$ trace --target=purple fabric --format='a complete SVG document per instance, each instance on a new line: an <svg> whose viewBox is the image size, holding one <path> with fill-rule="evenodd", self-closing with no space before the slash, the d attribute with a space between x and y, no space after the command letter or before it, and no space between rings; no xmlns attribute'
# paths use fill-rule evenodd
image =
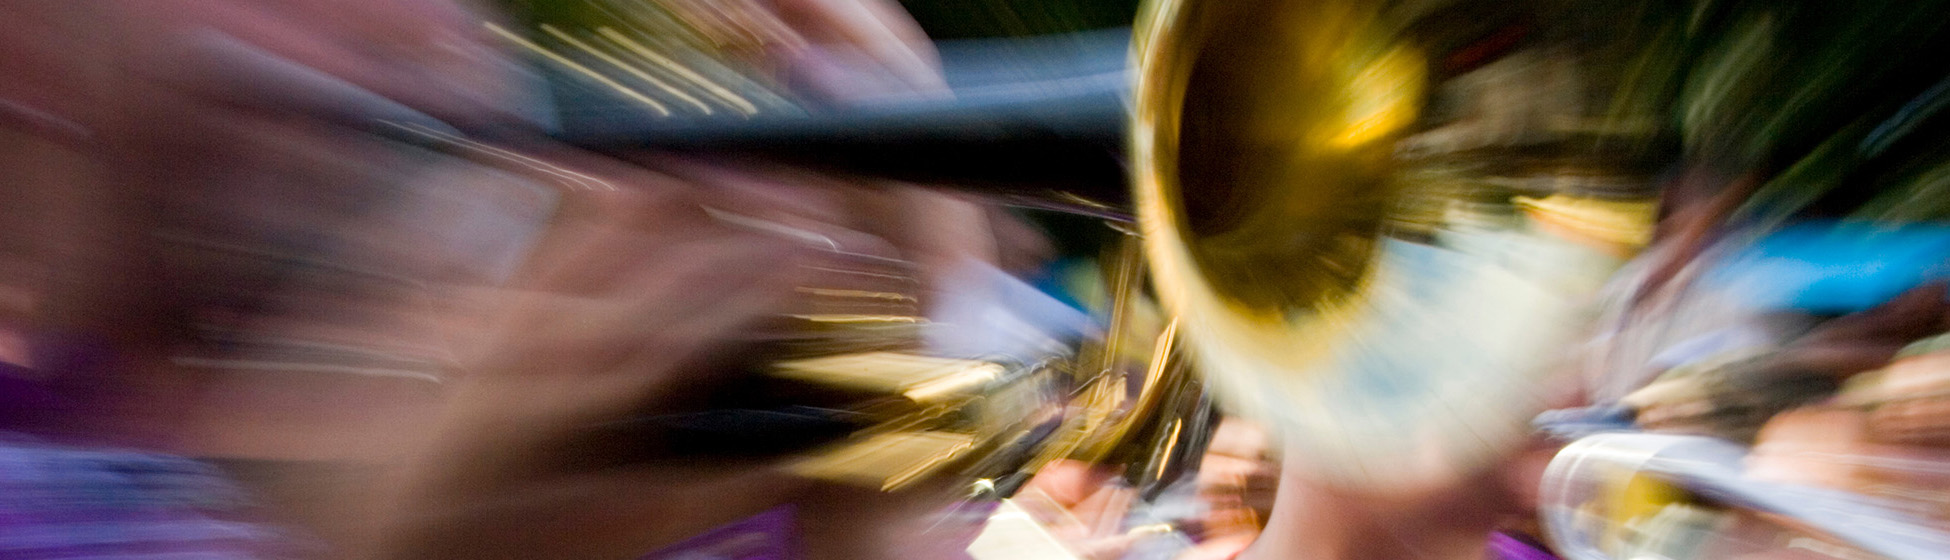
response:
<svg viewBox="0 0 1950 560"><path fill-rule="evenodd" d="M116 361L116 353L107 341L94 337L82 335L68 335L44 332L36 335L32 348L33 361L39 369L53 373L65 378L75 378L90 379L104 375L113 368Z"/></svg>
<svg viewBox="0 0 1950 560"><path fill-rule="evenodd" d="M1491 560L1561 560L1557 556L1546 550L1542 546L1503 532L1496 532L1491 534L1489 545Z"/></svg>
<svg viewBox="0 0 1950 560"><path fill-rule="evenodd" d="M77 558L159 559L170 558L228 559L264 558L273 555L283 537L269 527L245 521L240 514L247 506L243 493L212 467L196 461L159 454L49 444L30 437L0 432L0 560L44 560Z"/></svg>
<svg viewBox="0 0 1950 560"><path fill-rule="evenodd" d="M0 428L26 426L38 421L56 409L60 402L55 393L34 379L32 370L15 364L0 362Z"/></svg>
<svg viewBox="0 0 1950 560"><path fill-rule="evenodd" d="M0 363L0 408L0 430L55 436L45 431L80 416L99 412L99 405L110 384L105 381L113 371L116 353L103 341L87 336L37 333L31 346L33 368L11 363Z"/></svg>
<svg viewBox="0 0 1950 560"><path fill-rule="evenodd" d="M800 557L796 540L797 529L793 509L789 506L782 506L737 522L722 526L645 556L640 560L796 560Z"/></svg>
<svg viewBox="0 0 1950 560"><path fill-rule="evenodd" d="M223 472L206 463L176 456L102 444L102 435L62 428L78 415L104 414L98 403L113 394L105 380L116 366L116 354L108 345L88 337L43 335L35 338L33 361L40 371L0 362L0 450L0 560L110 559L125 560L236 560L289 557L309 552L312 547L273 526L259 523L248 514L257 507Z"/></svg>

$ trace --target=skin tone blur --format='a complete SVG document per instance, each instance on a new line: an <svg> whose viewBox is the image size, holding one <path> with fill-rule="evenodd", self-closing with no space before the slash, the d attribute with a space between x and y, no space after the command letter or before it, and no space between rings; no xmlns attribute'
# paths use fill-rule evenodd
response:
<svg viewBox="0 0 1950 560"><path fill-rule="evenodd" d="M1176 560L1231 559L1258 539L1264 519L1273 507L1280 472L1267 432L1255 422L1229 416L1216 428L1191 482L1204 515L1188 521L1182 529L1197 534L1197 544L1175 555ZM1015 502L1030 511L1058 539L1080 557L1094 559L1118 559L1148 535L1128 533L1124 523L1137 492L1120 481L1117 467L1061 459L1042 468Z"/></svg>
<svg viewBox="0 0 1950 560"><path fill-rule="evenodd" d="M1035 233L992 210L946 194L753 162L684 160L648 155L630 164L539 142L516 147L528 157L612 188L543 181L554 207L483 187L494 175L427 168L350 125L358 105L281 81L277 68L302 67L462 128L520 124L521 92L497 41L478 24L496 15L446 0L156 0L115 4L23 3L0 8L21 15L0 27L0 45L36 54L46 65L3 91L59 118L7 120L4 159L32 171L37 212L67 218L18 235L6 291L7 352L30 332L89 333L124 358L125 368L74 383L97 389L86 415L58 418L65 432L195 456L357 467L357 477L267 482L282 519L304 525L332 545L334 558L632 557L785 503L797 507L809 558L956 558L978 525L934 516L961 497L958 489L929 486L891 494L802 479L775 465L647 467L609 463L587 427L691 406L696 395L713 387L759 328L805 305L797 286L847 287L849 280L822 272L868 256L913 261L926 281L964 260L1021 264L1048 250ZM768 55L811 95L839 104L889 95L939 95L944 90L932 46L895 3L881 0L784 0L757 4L795 38ZM440 383L385 376L295 376L181 358L184 316L261 335L312 337L409 350L438 358ZM334 272L381 288L340 292L277 313L213 312L248 276L223 252L239 246L321 251L352 272ZM494 219L537 233L495 241L498 254L524 255L505 277L454 253L447 212L372 214L393 192L440 181L461 200L524 201ZM716 210L815 233L829 244L725 222ZM87 132L62 137L66 122Z"/></svg>
<svg viewBox="0 0 1950 560"><path fill-rule="evenodd" d="M450 402L435 444L403 481L402 502L379 509L405 514L378 539L393 557L619 557L648 550L785 503L798 503L803 520L844 519L847 524L809 524L805 542L812 556L838 558L915 557L900 548L926 543L901 526L954 498L937 487L893 495L818 483L786 474L776 465L637 467L591 463L590 427L649 411L686 409L736 347L737 334L795 308L794 286L843 283L820 273L850 256L774 234L736 229L705 215L697 189L632 188L571 200L562 220L537 249L538 258L507 291L484 353ZM592 175L630 185L654 185L672 178L589 160ZM851 251L875 246L866 234L850 233ZM744 206L755 213L787 209ZM757 174L743 179L756 184L768 178Z"/></svg>

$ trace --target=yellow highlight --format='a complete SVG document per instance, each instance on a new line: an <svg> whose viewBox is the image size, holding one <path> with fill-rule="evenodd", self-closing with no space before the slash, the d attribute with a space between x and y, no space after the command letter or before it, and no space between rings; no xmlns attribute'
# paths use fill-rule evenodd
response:
<svg viewBox="0 0 1950 560"><path fill-rule="evenodd" d="M1355 148L1380 140L1387 139L1414 122L1420 113L1420 102L1426 78L1422 57L1406 47L1396 47L1359 69L1347 86L1349 102L1345 128L1331 139L1330 144L1342 148Z"/></svg>
<svg viewBox="0 0 1950 560"><path fill-rule="evenodd" d="M661 116L669 117L672 113L667 106L598 72L492 23L486 23L486 28L517 44L564 66L577 71L594 80L607 86L632 99L649 106Z"/></svg>
<svg viewBox="0 0 1950 560"><path fill-rule="evenodd" d="M569 44L590 54L678 98L695 107L704 114L709 115L714 113L710 106L693 96L607 53L601 51L565 32L553 26L545 24L540 27L546 32Z"/></svg>
<svg viewBox="0 0 1950 560"><path fill-rule="evenodd" d="M758 113L757 106L738 94L673 60L660 54L653 50L609 27L600 27L597 33L638 56L693 82L706 92L743 114L749 116Z"/></svg>

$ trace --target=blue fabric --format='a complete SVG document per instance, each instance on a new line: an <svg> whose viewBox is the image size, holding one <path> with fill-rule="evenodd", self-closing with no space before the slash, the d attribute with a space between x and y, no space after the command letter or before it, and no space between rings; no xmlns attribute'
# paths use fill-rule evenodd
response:
<svg viewBox="0 0 1950 560"><path fill-rule="evenodd" d="M1714 268L1704 278L1713 286L1759 309L1798 310L1826 314L1846 314L1871 308L1923 283L1950 278L1950 225L1918 224L1891 226L1829 222L1798 224L1767 235Z"/></svg>

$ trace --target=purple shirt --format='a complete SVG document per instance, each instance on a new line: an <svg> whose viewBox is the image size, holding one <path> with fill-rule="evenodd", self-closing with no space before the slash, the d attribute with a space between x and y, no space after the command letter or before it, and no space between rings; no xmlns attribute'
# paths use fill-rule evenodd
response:
<svg viewBox="0 0 1950 560"><path fill-rule="evenodd" d="M241 513L249 508L244 493L211 466L193 460L143 452L58 445L13 433L0 432L0 560L32 560L76 558L153 559L248 559L273 557L274 545L285 539L267 526L246 521Z"/></svg>

